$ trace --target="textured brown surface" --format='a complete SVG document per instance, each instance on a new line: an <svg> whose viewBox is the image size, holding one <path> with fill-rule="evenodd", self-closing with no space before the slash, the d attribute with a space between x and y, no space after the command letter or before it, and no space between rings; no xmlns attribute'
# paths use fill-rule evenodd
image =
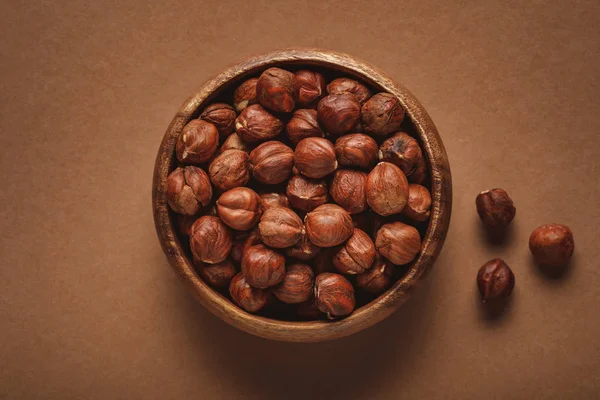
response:
<svg viewBox="0 0 600 400"><path fill-rule="evenodd" d="M190 2L185 0L157 5L146 2L3 2L0 8L0 103L3 107L0 122L2 158L0 308L0 398L19 399L168 399L304 399L315 393L324 398L431 399L595 399L600 391L599 251L597 241L600 153L599 135L600 11L596 2L438 1L373 2L368 5L353 1L291 5L286 2ZM156 239L150 206L152 167L164 130L184 99L221 70L247 56L289 46L318 46L348 53L370 62L410 88L426 108L442 135L452 166L454 197L452 222L445 246L433 269L403 307L379 325L347 338L320 344L286 344L259 339L229 326L198 305L171 271ZM549 279L532 266L526 245L532 228L550 222L566 223L574 230L576 246L572 269L560 279ZM494 257L503 257L515 272L517 282L510 307L502 318L489 319L479 307L474 276L482 263ZM505 246L489 246L482 236L473 200L479 191L496 186L506 189L518 207L511 236Z"/></svg>

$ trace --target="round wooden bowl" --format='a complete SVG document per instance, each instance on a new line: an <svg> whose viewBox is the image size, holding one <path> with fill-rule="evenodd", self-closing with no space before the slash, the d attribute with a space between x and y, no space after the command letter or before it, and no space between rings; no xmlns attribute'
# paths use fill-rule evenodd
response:
<svg viewBox="0 0 600 400"><path fill-rule="evenodd" d="M387 317L404 303L412 289L432 265L442 248L450 221L452 197L451 175L447 156L441 139L431 119L423 107L405 87L394 82L379 70L348 55L313 49L289 49L250 58L226 70L208 82L196 93L184 103L173 119L165 134L159 149L155 165L153 181L153 212L157 233L164 252L173 268L205 307L221 319L242 330L269 339L296 342L314 342L335 339L355 333L373 325ZM258 75L265 69L274 66L294 68L303 67L315 68L357 78L377 90L386 91L398 97L414 127L414 131L427 159L432 197L432 213L422 244L421 253L408 270L392 287L375 300L356 310L347 318L331 321L294 322L271 319L247 313L205 284L197 274L176 234L166 199L166 183L168 174L176 164L174 152L177 139L185 125L193 118L197 117L200 110L220 96L230 96L235 87L249 77Z"/></svg>

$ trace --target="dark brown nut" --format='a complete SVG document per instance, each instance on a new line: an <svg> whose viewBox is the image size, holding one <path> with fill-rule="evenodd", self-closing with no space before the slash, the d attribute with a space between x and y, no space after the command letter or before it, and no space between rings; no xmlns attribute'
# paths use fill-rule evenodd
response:
<svg viewBox="0 0 600 400"><path fill-rule="evenodd" d="M221 153L227 150L240 150L248 153L251 151L251 147L247 143L243 141L237 133L231 133L227 138L221 146L220 151Z"/></svg>
<svg viewBox="0 0 600 400"><path fill-rule="evenodd" d="M260 195L262 207L263 211L269 208L274 207L284 207L288 208L289 204L288 199L285 194L277 193L264 193Z"/></svg>
<svg viewBox="0 0 600 400"><path fill-rule="evenodd" d="M210 203L212 196L212 187L209 179L206 173L200 168L193 166L187 166L184 168L177 168L168 175L167 182L167 200L169 205L176 213L188 215L193 215L199 212Z"/></svg>
<svg viewBox="0 0 600 400"><path fill-rule="evenodd" d="M301 175L294 175L288 182L286 192L288 200L292 207L307 212L311 211L317 207L327 202L327 183L323 180L316 180L307 178Z"/></svg>
<svg viewBox="0 0 600 400"><path fill-rule="evenodd" d="M401 212L404 208L408 199L408 182L403 172L396 165L386 162L379 162L369 174L367 178L366 189L366 196L368 205L377 213L383 216L387 216Z"/></svg>
<svg viewBox="0 0 600 400"><path fill-rule="evenodd" d="M305 302L301 303L296 306L296 313L300 319L305 320L316 320L322 318L323 314L321 312L316 306L315 302L313 298Z"/></svg>
<svg viewBox="0 0 600 400"><path fill-rule="evenodd" d="M244 186L248 181L250 177L248 166L248 154L240 150L226 150L213 159L209 166L209 174L211 182L222 191L226 191L235 187Z"/></svg>
<svg viewBox="0 0 600 400"><path fill-rule="evenodd" d="M337 136L355 131L360 121L360 104L355 95L344 93L342 94L331 94L320 100L317 109L317 119L325 131L332 135Z"/></svg>
<svg viewBox="0 0 600 400"><path fill-rule="evenodd" d="M333 261L335 267L340 273L347 274L361 274L371 267L376 256L375 246L368 234L359 229L354 229L352 236L341 246L335 255Z"/></svg>
<svg viewBox="0 0 600 400"><path fill-rule="evenodd" d="M418 231L413 226L407 225L401 222L394 222L383 225L377 232L375 243L377 251L383 256L396 265L403 265L409 263L415 259L416 255L420 252L421 246L421 240Z"/></svg>
<svg viewBox="0 0 600 400"><path fill-rule="evenodd" d="M236 187L222 194L217 201L217 211L219 216L225 224L234 229L243 231L251 229L258 221L262 214L262 210L260 198L256 192L246 187Z"/></svg>
<svg viewBox="0 0 600 400"><path fill-rule="evenodd" d="M393 273L393 265L387 260L382 257L376 257L376 258L372 266L365 272L356 276L356 280L355 282L357 287L367 292L377 295L381 294L391 286Z"/></svg>
<svg viewBox="0 0 600 400"><path fill-rule="evenodd" d="M346 241L352 234L354 229L350 215L340 206L333 204L324 204L307 214L305 218L305 226L306 232L310 241L317 246L322 247L331 247L339 245Z"/></svg>
<svg viewBox="0 0 600 400"><path fill-rule="evenodd" d="M558 267L566 266L569 262L574 251L574 241L573 234L570 228L565 225L557 224L548 224L539 227L532 232L529 241L529 246L530 250L533 255L535 262L543 266Z"/></svg>
<svg viewBox="0 0 600 400"><path fill-rule="evenodd" d="M407 204L402 211L402 214L416 221L426 221L430 216L432 199L429 190L423 186L416 184L409 184Z"/></svg>
<svg viewBox="0 0 600 400"><path fill-rule="evenodd" d="M233 104L235 109L239 112L243 111L247 107L257 103L256 91L256 87L258 78L251 78L240 85L235 91L233 97Z"/></svg>
<svg viewBox="0 0 600 400"><path fill-rule="evenodd" d="M225 138L233 132L235 128L235 120L237 116L236 111L230 105L223 103L216 103L206 107L200 115L200 118L214 125L218 131L221 139Z"/></svg>
<svg viewBox="0 0 600 400"><path fill-rule="evenodd" d="M251 151L249 158L249 167L253 176L258 182L266 184L276 184L281 183L288 179L292 174L292 170L294 163L294 151L289 147L278 141L268 141L261 144Z"/></svg>
<svg viewBox="0 0 600 400"><path fill-rule="evenodd" d="M337 169L338 165L335 154L335 150L331 142L323 138L311 137L302 140L297 144L294 155L295 157L295 165L300 173L310 178L322 178L326 176Z"/></svg>
<svg viewBox="0 0 600 400"><path fill-rule="evenodd" d="M177 231L180 236L189 236L191 231L192 224L200 217L197 215L191 215L175 214L175 227Z"/></svg>
<svg viewBox="0 0 600 400"><path fill-rule="evenodd" d="M378 93L365 102L361 109L361 120L365 132L375 135L386 135L399 129L403 121L405 115L405 111L397 98L391 94L387 93Z"/></svg>
<svg viewBox="0 0 600 400"><path fill-rule="evenodd" d="M215 154L219 143L219 134L216 127L212 124L203 120L197 119L191 121L184 127L180 136L178 137L176 145L176 154L179 161L185 163L198 164L206 162Z"/></svg>
<svg viewBox="0 0 600 400"><path fill-rule="evenodd" d="M515 277L513 273L506 263L500 259L494 259L485 263L479 270L477 277L477 284L483 302L494 301L505 299L512 293L515 283Z"/></svg>
<svg viewBox="0 0 600 400"><path fill-rule="evenodd" d="M368 100L371 96L370 90L364 85L355 80L348 78L339 78L330 82L327 86L327 94L338 94L347 93L352 94L357 97L358 101L362 104Z"/></svg>
<svg viewBox="0 0 600 400"><path fill-rule="evenodd" d="M249 285L242 273L238 273L232 280L229 287L229 292L234 303L243 309L249 312L256 312L260 310L268 303L270 296L270 292L267 290L255 288Z"/></svg>
<svg viewBox="0 0 600 400"><path fill-rule="evenodd" d="M428 175L426 162L424 156L416 165L413 171L407 178L410 183L414 183L424 185L427 179Z"/></svg>
<svg viewBox="0 0 600 400"><path fill-rule="evenodd" d="M303 139L310 137L324 137L324 133L321 129L317 121L317 114L316 110L306 109L300 109L295 111L290 120L286 126L287 135L293 144L298 144Z"/></svg>
<svg viewBox="0 0 600 400"><path fill-rule="evenodd" d="M230 230L218 217L208 216L203 216L192 225L190 239L190 245L193 256L195 259L204 263L213 264L219 263L223 261L229 256L232 246L232 236Z"/></svg>
<svg viewBox="0 0 600 400"><path fill-rule="evenodd" d="M309 300L312 296L314 280L314 274L312 270L308 265L302 264L294 264L287 267L283 281L273 288L273 294L280 300L285 303L292 304L297 304Z"/></svg>
<svg viewBox="0 0 600 400"><path fill-rule="evenodd" d="M242 139L248 143L254 144L271 139L279 135L283 129L283 123L277 118L271 114L259 104L255 104L244 109L237 118L235 124L236 132Z"/></svg>
<svg viewBox="0 0 600 400"><path fill-rule="evenodd" d="M233 278L238 272L236 268L231 260L227 260L216 264L207 264L196 261L195 265L199 275L207 284L216 289L222 289L228 287Z"/></svg>
<svg viewBox="0 0 600 400"><path fill-rule="evenodd" d="M284 248L293 246L300 240L304 232L304 227L302 221L295 212L288 208L280 207L266 209L261 218L259 224L259 230L262 241L268 246L276 248Z"/></svg>
<svg viewBox="0 0 600 400"><path fill-rule="evenodd" d="M367 209L366 193L367 173L353 170L337 170L334 175L331 183L330 194L334 201L349 213L354 214L360 213Z"/></svg>
<svg viewBox="0 0 600 400"><path fill-rule="evenodd" d="M312 265L316 275L326 272L337 272L337 271L333 264L333 258L337 249L335 248L325 248L320 251L317 255Z"/></svg>
<svg viewBox="0 0 600 400"><path fill-rule="evenodd" d="M335 140L335 149L337 160L340 166L360 168L361 169L369 169L377 162L378 147L376 142L370 137L366 135L358 133L345 135Z"/></svg>
<svg viewBox="0 0 600 400"><path fill-rule="evenodd" d="M321 73L307 70L300 70L295 73L294 82L294 87L297 94L297 105L301 107L307 107L314 106L325 92L326 86L325 79Z"/></svg>
<svg viewBox="0 0 600 400"><path fill-rule="evenodd" d="M251 231L250 232L245 241L243 247L243 252L244 252L249 248L256 245L263 243L257 226L256 228Z"/></svg>
<svg viewBox="0 0 600 400"><path fill-rule="evenodd" d="M261 244L250 247L243 254L241 265L241 269L248 283L253 287L263 289L273 286L279 283L283 280L285 273L285 260L283 256L275 251Z"/></svg>
<svg viewBox="0 0 600 400"><path fill-rule="evenodd" d="M354 310L356 303L353 285L345 278L339 274L331 273L323 273L318 275L315 280L314 295L316 305L318 309L326 314L331 319L348 315Z"/></svg>
<svg viewBox="0 0 600 400"><path fill-rule="evenodd" d="M258 79L256 90L258 102L264 107L276 112L290 112L295 108L296 94L294 87L294 74L288 71L278 68L273 67L264 71Z"/></svg>
<svg viewBox="0 0 600 400"><path fill-rule="evenodd" d="M480 219L487 228L495 230L506 228L513 219L516 212L513 201L503 189L496 188L481 192L476 199L476 206Z"/></svg>
<svg viewBox="0 0 600 400"><path fill-rule="evenodd" d="M286 249L286 256L297 259L303 261L307 261L311 260L317 256L320 252L321 248L311 243L307 236L305 232L299 241L293 246Z"/></svg>
<svg viewBox="0 0 600 400"><path fill-rule="evenodd" d="M422 152L418 143L414 138L403 132L398 132L384 141L380 147L378 156L381 161L386 161L394 164L399 167L407 176L411 174L422 158Z"/></svg>

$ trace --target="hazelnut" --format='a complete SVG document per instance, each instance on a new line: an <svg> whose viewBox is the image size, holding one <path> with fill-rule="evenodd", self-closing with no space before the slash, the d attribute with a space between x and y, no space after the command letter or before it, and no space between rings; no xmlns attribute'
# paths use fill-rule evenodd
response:
<svg viewBox="0 0 600 400"><path fill-rule="evenodd" d="M229 291L233 302L243 309L249 312L256 312L263 308L268 303L270 296L269 291L252 287L247 282L243 274L239 273L232 280L229 287Z"/></svg>
<svg viewBox="0 0 600 400"><path fill-rule="evenodd" d="M391 286L393 273L393 265L387 260L382 257L376 257L376 258L372 266L365 272L356 276L356 286L365 291L377 295L381 294Z"/></svg>
<svg viewBox="0 0 600 400"><path fill-rule="evenodd" d="M269 208L274 207L289 207L288 199L285 194L277 193L265 193L260 195L262 207L263 211Z"/></svg>
<svg viewBox="0 0 600 400"><path fill-rule="evenodd" d="M370 90L364 85L355 80L348 78L338 78L330 82L327 86L327 94L339 94L348 93L354 95L358 100L361 105L368 100L371 96Z"/></svg>
<svg viewBox="0 0 600 400"><path fill-rule="evenodd" d="M235 91L233 97L233 104L236 110L239 112L243 111L246 107L257 103L256 91L256 87L258 78L251 78L240 85Z"/></svg>
<svg viewBox="0 0 600 400"><path fill-rule="evenodd" d="M230 230L227 227L218 217L208 216L203 216L196 221L191 227L190 244L192 253L195 259L204 263L215 264L224 261L228 256L232 247L232 239Z"/></svg>
<svg viewBox="0 0 600 400"><path fill-rule="evenodd" d="M317 109L317 119L326 132L335 136L342 135L350 132L355 131L360 121L360 104L355 95L344 93L342 94L331 94L320 100Z"/></svg>
<svg viewBox="0 0 600 400"><path fill-rule="evenodd" d="M327 183L323 180L318 180L310 179L300 175L295 175L288 182L286 191L287 197L291 206L297 209L308 212L327 202Z"/></svg>
<svg viewBox="0 0 600 400"><path fill-rule="evenodd" d="M405 207L402 211L402 214L416 221L425 221L430 218L431 210L431 196L428 189L423 186L416 184L409 184L408 193L408 199Z"/></svg>
<svg viewBox="0 0 600 400"><path fill-rule="evenodd" d="M253 176L258 182L266 184L276 184L281 183L288 179L291 175L291 171L294 164L294 151L289 147L278 141L268 141L261 144L251 151L249 158L249 167Z"/></svg>
<svg viewBox="0 0 600 400"><path fill-rule="evenodd" d="M507 298L512 293L515 282L515 278L513 273L506 263L500 259L494 259L485 263L479 270L477 277L477 283L483 302L499 300Z"/></svg>
<svg viewBox="0 0 600 400"><path fill-rule="evenodd" d="M310 178L322 178L326 176L337 169L338 164L336 159L335 150L331 142L327 139L314 137L309 137L299 142L296 147L294 155L295 157L295 165L300 173Z"/></svg>
<svg viewBox="0 0 600 400"><path fill-rule="evenodd" d="M335 140L335 151L338 162L340 166L360 168L361 169L369 169L377 162L378 146L374 139L366 135L358 133L345 135Z"/></svg>
<svg viewBox="0 0 600 400"><path fill-rule="evenodd" d="M251 229L258 221L262 213L260 198L256 192L246 187L236 187L222 194L216 203L219 216L225 224L234 229L243 231Z"/></svg>
<svg viewBox="0 0 600 400"><path fill-rule="evenodd" d="M419 162L422 158L422 152L418 143L414 138L403 132L398 132L384 141L380 147L379 152L379 159L382 161L386 161L394 164L400 168L407 176L411 174Z"/></svg>
<svg viewBox="0 0 600 400"><path fill-rule="evenodd" d="M271 247L278 248L284 248L292 246L299 241L304 231L304 227L302 221L295 212L288 208L280 207L276 207L265 210L258 225L261 238L264 243Z"/></svg>
<svg viewBox="0 0 600 400"><path fill-rule="evenodd" d="M415 259L416 255L420 252L421 246L421 240L418 231L413 226L407 225L401 222L394 222L383 225L377 232L375 243L377 251L386 258L396 265L403 265L409 263Z"/></svg>
<svg viewBox="0 0 600 400"><path fill-rule="evenodd" d="M339 245L346 241L352 234L354 229L350 215L340 206L333 204L325 204L318 207L314 210L308 213L305 218L306 232L310 241L314 244L320 247L331 247Z"/></svg>
<svg viewBox="0 0 600 400"><path fill-rule="evenodd" d="M353 214L360 213L367 209L366 194L367 173L353 170L337 170L334 175L331 183L330 192L331 196L336 203L345 209L348 213Z"/></svg>
<svg viewBox="0 0 600 400"><path fill-rule="evenodd" d="M253 287L263 289L273 286L279 283L283 280L285 273L285 261L284 257L275 251L261 244L248 248L243 254L241 265L241 269L248 283Z"/></svg>
<svg viewBox="0 0 600 400"><path fill-rule="evenodd" d="M220 151L221 153L227 150L240 150L249 153L251 149L249 145L241 139L237 133L231 133L226 139L221 146Z"/></svg>
<svg viewBox="0 0 600 400"><path fill-rule="evenodd" d="M534 258L535 262L543 266L558 267L564 266L568 264L574 251L574 241L573 234L570 228L565 225L557 224L548 224L536 228L532 233L529 240L529 248Z"/></svg>
<svg viewBox="0 0 600 400"><path fill-rule="evenodd" d="M293 246L286 249L286 254L288 257L295 258L302 261L308 261L316 257L320 252L321 248L311 243L307 236L305 232L299 241Z"/></svg>
<svg viewBox="0 0 600 400"><path fill-rule="evenodd" d="M273 294L284 303L293 304L301 303L310 299L313 291L314 275L313 271L308 265L302 264L294 264L287 267L283 281L273 288Z"/></svg>
<svg viewBox="0 0 600 400"><path fill-rule="evenodd" d="M337 249L335 248L325 248L320 251L317 255L313 263L312 262L313 269L317 275L326 272L337 272L337 271L333 264L333 258Z"/></svg>
<svg viewBox="0 0 600 400"><path fill-rule="evenodd" d="M193 166L187 166L184 168L177 168L168 175L167 182L167 189L166 193L168 204L176 213L188 215L192 215L196 214L204 207L210 203L212 196L212 187L209 179L206 173L200 168Z"/></svg>
<svg viewBox="0 0 600 400"><path fill-rule="evenodd" d="M309 109L300 109L295 111L286 126L287 135L292 143L296 145L303 139L310 137L324 137L324 134L317 121L317 111Z"/></svg>
<svg viewBox="0 0 600 400"><path fill-rule="evenodd" d="M506 228L513 219L516 212L513 201L503 189L496 188L494 189L484 191L479 194L476 199L476 206L480 219L487 228L496 230Z"/></svg>
<svg viewBox="0 0 600 400"><path fill-rule="evenodd" d="M334 266L340 273L349 274L361 274L371 267L375 258L375 246L369 235L359 229L354 229L352 236L342 245L335 255L333 261Z"/></svg>
<svg viewBox="0 0 600 400"><path fill-rule="evenodd" d="M328 318L332 319L338 317L349 315L354 309L356 304L353 285L348 280L339 274L331 273L324 273L317 275L315 280L314 295L317 308L321 311L327 314Z"/></svg>
<svg viewBox="0 0 600 400"><path fill-rule="evenodd" d="M386 162L379 162L368 175L366 186L366 196L368 205L377 213L383 216L387 216L401 212L407 203L408 197L408 182L403 172L396 165Z"/></svg>
<svg viewBox="0 0 600 400"><path fill-rule="evenodd" d="M366 133L377 135L386 135L399 129L404 118L405 112L402 106L397 98L391 94L387 93L378 93L365 102L361 109L361 122Z"/></svg>
<svg viewBox="0 0 600 400"><path fill-rule="evenodd" d="M219 143L219 134L216 127L211 123L198 119L191 121L184 127L180 136L178 137L176 145L176 155L178 160L183 163L187 163L198 164L208 162L216 151Z"/></svg>
<svg viewBox="0 0 600 400"><path fill-rule="evenodd" d="M258 102L264 107L276 112L291 112L295 106L294 74L288 71L278 68L273 67L266 70L261 74L257 81L256 90Z"/></svg>
<svg viewBox="0 0 600 400"><path fill-rule="evenodd" d="M216 264L206 264L198 262L195 263L199 275L207 284L216 289L222 289L228 287L233 277L237 274L237 270L231 260L227 260Z"/></svg>
<svg viewBox="0 0 600 400"><path fill-rule="evenodd" d="M224 139L234 131L235 125L235 120L237 116L236 112L234 108L224 103L216 103L206 107L200 115L200 119L207 121L215 126L219 134L220 138Z"/></svg>
<svg viewBox="0 0 600 400"><path fill-rule="evenodd" d="M427 179L427 167L425 159L424 160L424 156L416 165L411 174L407 178L410 183L414 183L424 185Z"/></svg>
<svg viewBox="0 0 600 400"><path fill-rule="evenodd" d="M236 187L245 185L249 181L248 160L248 154L240 150L226 150L213 159L209 166L209 174L211 182L222 191L226 191Z"/></svg>
<svg viewBox="0 0 600 400"><path fill-rule="evenodd" d="M300 70L295 73L294 80L294 88L297 94L297 104L301 107L309 107L315 105L324 93L325 92L326 84L325 79L321 73L307 70Z"/></svg>
<svg viewBox="0 0 600 400"><path fill-rule="evenodd" d="M271 114L259 104L255 104L244 109L237 118L235 123L236 133L245 141L252 144L271 139L279 135L283 129L283 123L277 118Z"/></svg>
<svg viewBox="0 0 600 400"><path fill-rule="evenodd" d="M321 312L316 306L315 302L313 298L305 302L299 303L296 307L296 313L300 319L305 320L316 320L322 317L323 314Z"/></svg>
<svg viewBox="0 0 600 400"><path fill-rule="evenodd" d="M244 242L243 248L243 252L244 252L249 248L256 245L263 243L257 226L256 228L252 230L246 238Z"/></svg>

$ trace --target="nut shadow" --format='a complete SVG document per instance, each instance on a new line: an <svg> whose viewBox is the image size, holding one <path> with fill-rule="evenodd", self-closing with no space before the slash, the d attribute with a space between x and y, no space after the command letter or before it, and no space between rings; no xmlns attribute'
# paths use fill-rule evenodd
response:
<svg viewBox="0 0 600 400"><path fill-rule="evenodd" d="M518 230L516 226L517 221L513 220L507 227L501 230L492 231L484 226L478 216L475 216L474 221L478 226L479 235L478 236L485 246L490 249L496 249L499 247L506 247L514 245L516 240L516 233Z"/></svg>
<svg viewBox="0 0 600 400"><path fill-rule="evenodd" d="M512 293L508 298L496 301L486 303L482 302L480 293L475 286L473 291L474 295L474 300L479 311L479 319L486 325L492 327L500 324L511 318L515 304L518 300L518 286L515 286Z"/></svg>
<svg viewBox="0 0 600 400"><path fill-rule="evenodd" d="M573 271L577 269L578 260L577 253L574 253L569 263L563 266L557 267L553 267L536 263L531 254L529 260L531 266L536 272L538 276L548 282L558 284L563 283L571 278L573 274Z"/></svg>

